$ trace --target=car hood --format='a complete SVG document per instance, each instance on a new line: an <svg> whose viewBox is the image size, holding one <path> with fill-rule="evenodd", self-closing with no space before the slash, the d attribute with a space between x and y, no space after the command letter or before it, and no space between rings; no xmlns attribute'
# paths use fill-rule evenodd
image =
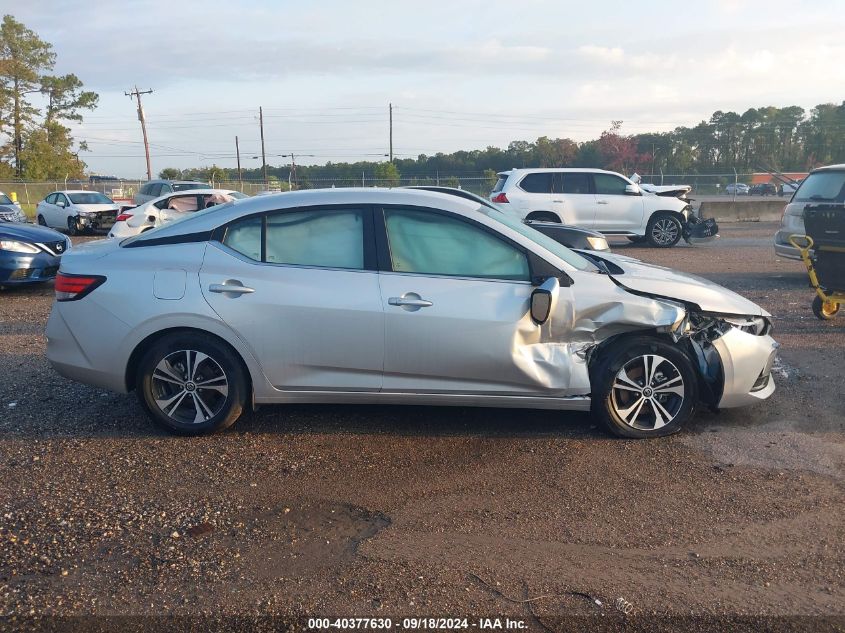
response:
<svg viewBox="0 0 845 633"><path fill-rule="evenodd" d="M66 239L62 233L48 228L29 224L13 222L0 222L0 236L5 238L33 243L41 243L57 241Z"/></svg>
<svg viewBox="0 0 845 633"><path fill-rule="evenodd" d="M119 210L119 205L115 204L74 204L74 207L82 211L91 212L110 211L114 210L115 211Z"/></svg>
<svg viewBox="0 0 845 633"><path fill-rule="evenodd" d="M663 297L696 304L704 311L724 314L741 315L770 316L770 314L751 301L732 291L701 277L650 264L625 256L601 253L600 258L617 265L625 273L612 275L615 280L625 288L636 292Z"/></svg>

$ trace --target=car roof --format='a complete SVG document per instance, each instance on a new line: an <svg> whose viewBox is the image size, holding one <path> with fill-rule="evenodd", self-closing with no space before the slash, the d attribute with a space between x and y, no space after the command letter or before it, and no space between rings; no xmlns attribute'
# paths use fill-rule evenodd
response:
<svg viewBox="0 0 845 633"><path fill-rule="evenodd" d="M63 193L67 194L80 193L99 193L105 195L98 191L94 190L85 190L81 189L79 190L57 190L51 193Z"/></svg>
<svg viewBox="0 0 845 633"><path fill-rule="evenodd" d="M207 211L195 213L190 217L141 235L154 238L211 230L222 224L247 215L291 208L310 206L347 204L376 205L380 204L389 205L430 206L464 215L472 215L482 207L481 203L449 194L418 189L394 188L374 188L344 188L304 190L278 193L241 199L237 201L237 206L219 205ZM219 213L226 208L233 211L229 217L223 218Z"/></svg>
<svg viewBox="0 0 845 633"><path fill-rule="evenodd" d="M834 171L845 170L845 164L834 164L830 165L819 167L812 170L812 172L823 171Z"/></svg>
<svg viewBox="0 0 845 633"><path fill-rule="evenodd" d="M619 175L618 172L596 168L515 168L507 171L497 172L497 175L501 176L518 175L530 173L601 173L615 175Z"/></svg>
<svg viewBox="0 0 845 633"><path fill-rule="evenodd" d="M157 179L156 179L150 180L147 184L157 183L178 184L200 184L207 185L208 183L204 181L184 180Z"/></svg>

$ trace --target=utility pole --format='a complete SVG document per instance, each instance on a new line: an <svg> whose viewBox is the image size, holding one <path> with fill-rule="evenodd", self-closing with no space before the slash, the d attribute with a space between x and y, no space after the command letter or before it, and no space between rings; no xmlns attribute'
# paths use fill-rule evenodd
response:
<svg viewBox="0 0 845 633"><path fill-rule="evenodd" d="M148 180L152 180L152 174L150 157L149 146L145 122L145 114L142 106L141 99L141 94L150 94L154 93L151 89L146 91L139 91L136 84L134 91L130 92L125 92L125 95L131 97L129 98L135 97L137 101L137 106L138 118L141 124L145 150L147 174Z"/></svg>
<svg viewBox="0 0 845 633"><path fill-rule="evenodd" d="M242 193L243 187L242 173L241 166L239 148L238 135L235 136L236 154L237 160L238 178L240 186Z"/></svg>
<svg viewBox="0 0 845 633"><path fill-rule="evenodd" d="M264 136L263 115L263 111L262 107L259 108L260 128L261 144L262 154L263 176L265 190L268 186L268 178L266 161L265 146Z"/></svg>
<svg viewBox="0 0 845 633"><path fill-rule="evenodd" d="M390 163L393 163L393 128L392 107L392 103L389 103L389 159Z"/></svg>
<svg viewBox="0 0 845 633"><path fill-rule="evenodd" d="M290 155L291 161L291 169L289 173L289 190L293 190L293 186L296 182L296 169L295 156L292 152Z"/></svg>

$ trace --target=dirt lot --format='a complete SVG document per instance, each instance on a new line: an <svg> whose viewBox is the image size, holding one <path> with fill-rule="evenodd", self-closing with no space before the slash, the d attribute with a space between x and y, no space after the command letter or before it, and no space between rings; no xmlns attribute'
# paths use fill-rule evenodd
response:
<svg viewBox="0 0 845 633"><path fill-rule="evenodd" d="M845 624L845 522L842 517L845 420L844 317L822 324L810 312L811 293L801 263L776 259L771 248L772 224L724 225L721 239L710 245L658 251L616 243L617 252L701 274L742 293L771 311L782 350L776 395L756 408L700 414L688 432L654 442L611 439L585 415L523 410L318 406L266 407L222 436L186 439L167 436L150 426L134 398L74 384L53 373L45 359L44 327L52 299L51 286L0 293L0 612L3 616L52 615L218 615L420 616L457 616L476 617L510 615L537 629L564 627L566 622L623 624L614 606L620 596L634 606L627 631L646 616L698 615L697 626L739 616L803 616L797 620L767 620L767 627L835 630Z"/></svg>

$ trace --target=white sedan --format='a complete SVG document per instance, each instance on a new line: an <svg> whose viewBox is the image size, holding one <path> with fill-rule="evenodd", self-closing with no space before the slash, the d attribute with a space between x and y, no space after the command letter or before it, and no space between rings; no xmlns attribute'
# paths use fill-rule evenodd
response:
<svg viewBox="0 0 845 633"><path fill-rule="evenodd" d="M235 190L221 189L199 189L172 193L148 201L136 207L125 209L118 217L107 237L124 239L133 236L198 211L220 204L248 197L244 194Z"/></svg>
<svg viewBox="0 0 845 633"><path fill-rule="evenodd" d="M67 190L51 193L42 201L38 203L36 210L36 222L41 225L66 231L72 236L84 232L92 232L96 229L107 229L114 225L120 206L107 196L99 192L82 190Z"/></svg>

